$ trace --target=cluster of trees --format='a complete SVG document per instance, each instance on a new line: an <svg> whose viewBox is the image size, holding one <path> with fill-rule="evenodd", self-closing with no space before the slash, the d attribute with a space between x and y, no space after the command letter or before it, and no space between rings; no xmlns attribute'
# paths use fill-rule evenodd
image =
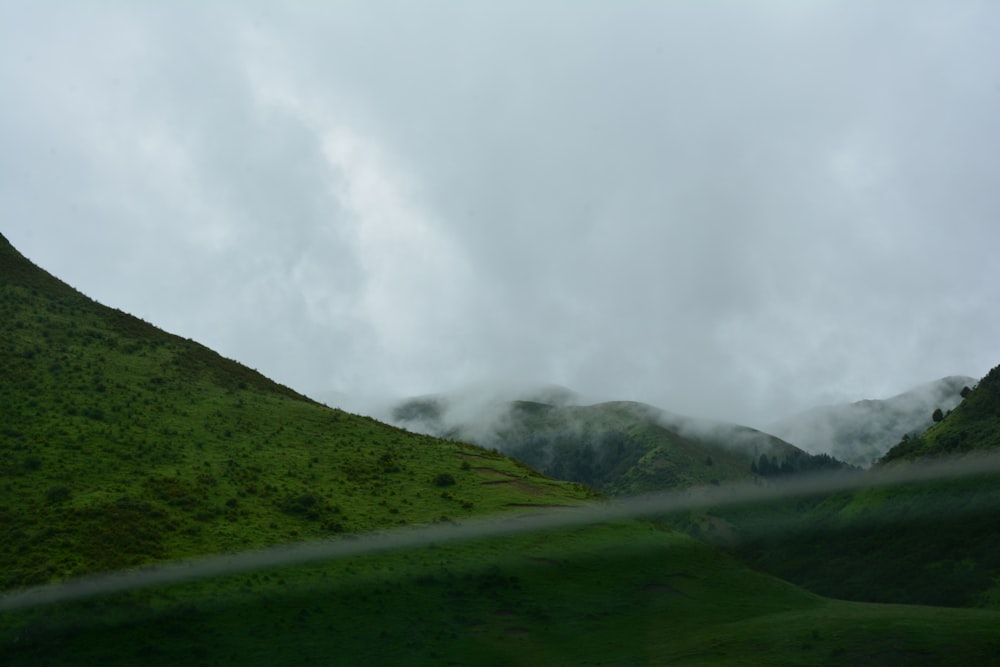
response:
<svg viewBox="0 0 1000 667"><path fill-rule="evenodd" d="M761 454L757 459L751 462L750 471L757 475L768 477L792 474L802 472L810 472L838 470L857 470L856 467L834 458L827 454L812 455L802 451L797 451L787 455L780 463L775 456L769 457L765 454Z"/></svg>
<svg viewBox="0 0 1000 667"><path fill-rule="evenodd" d="M580 483L606 491L608 484L612 483L639 460L646 451L641 442L624 433L612 429L582 437L557 433L535 432L509 438L504 451L552 478Z"/></svg>

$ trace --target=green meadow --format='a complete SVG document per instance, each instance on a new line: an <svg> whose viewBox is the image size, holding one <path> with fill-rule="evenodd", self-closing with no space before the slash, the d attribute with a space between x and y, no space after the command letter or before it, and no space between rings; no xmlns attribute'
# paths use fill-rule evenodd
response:
<svg viewBox="0 0 1000 667"><path fill-rule="evenodd" d="M275 664L636 665L657 664L712 665L956 664L987 664L1000 646L998 612L844 602L827 599L748 568L709 546L649 521L627 521L470 542L436 544L291 568L271 569L115 595L7 614L2 631L8 664Z"/></svg>

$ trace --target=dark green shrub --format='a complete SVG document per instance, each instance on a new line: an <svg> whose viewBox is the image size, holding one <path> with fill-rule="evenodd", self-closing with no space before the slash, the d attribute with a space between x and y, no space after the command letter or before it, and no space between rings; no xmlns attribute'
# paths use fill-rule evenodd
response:
<svg viewBox="0 0 1000 667"><path fill-rule="evenodd" d="M345 532L346 528L341 522L335 521L327 521L323 526L324 529L332 533L341 533Z"/></svg>
<svg viewBox="0 0 1000 667"><path fill-rule="evenodd" d="M435 486L443 487L455 485L456 481L452 475L448 473L440 473L434 478L433 482Z"/></svg>
<svg viewBox="0 0 1000 667"><path fill-rule="evenodd" d="M59 487L54 487L48 490L46 497L47 501L51 503L58 503L66 501L72 496L69 488L65 486L57 486Z"/></svg>
<svg viewBox="0 0 1000 667"><path fill-rule="evenodd" d="M389 473L399 472L401 470L400 466L396 463L392 454L386 453L379 458L379 465L382 472Z"/></svg>
<svg viewBox="0 0 1000 667"><path fill-rule="evenodd" d="M295 497L286 498L281 506L282 511L288 514L302 516L313 521L319 519L319 512L317 507L318 499L312 493L308 493Z"/></svg>

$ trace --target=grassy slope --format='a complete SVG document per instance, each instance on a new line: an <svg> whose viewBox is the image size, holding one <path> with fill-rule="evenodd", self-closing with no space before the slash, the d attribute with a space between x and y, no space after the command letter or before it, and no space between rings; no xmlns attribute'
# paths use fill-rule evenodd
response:
<svg viewBox="0 0 1000 667"><path fill-rule="evenodd" d="M1000 448L1000 366L994 368L979 382L974 390L941 421L933 425L917 438L908 438L892 449L882 458L882 463L920 458L952 455L972 451Z"/></svg>
<svg viewBox="0 0 1000 667"><path fill-rule="evenodd" d="M1000 614L991 612L860 604L828 600L742 566L705 544L646 522L627 522L463 544L441 545L286 570L268 571L61 607L55 621L51 613L22 613L0 630L0 646L8 646L5 664L186 664L627 665L650 664L692 665L989 664L1000 647L995 630Z"/></svg>
<svg viewBox="0 0 1000 667"><path fill-rule="evenodd" d="M0 367L3 371L0 423L0 569L6 589L92 571L336 534L539 505L576 504L591 494L584 488L544 478L503 456L468 445L418 436L318 405L202 347L94 303L31 265L0 237ZM645 521L624 523L419 549L151 589L0 615L0 661L4 664L531 664L841 664L868 655L870 664L894 664L904 657L938 665L946 656L970 665L996 653L995 613L846 604L817 597L766 575L755 574L708 546ZM456 484L440 487L433 480L446 472Z"/></svg>
<svg viewBox="0 0 1000 667"><path fill-rule="evenodd" d="M78 574L200 554L502 510L510 504L574 504L593 495L582 487L553 482L509 459L477 447L411 434L371 420L321 406L194 342L171 335L123 313L98 305L31 264L0 238L0 472L0 589L39 583ZM441 474L450 474L456 483L442 488L433 482Z"/></svg>
<svg viewBox="0 0 1000 667"><path fill-rule="evenodd" d="M956 606L1000 607L1000 598L994 592L1000 567L1000 490L997 477L871 489L821 498L722 513L729 522L730 533L741 538L733 544L734 552L753 565L825 595L851 600Z"/></svg>
<svg viewBox="0 0 1000 667"><path fill-rule="evenodd" d="M857 600L965 606L1000 607L1000 477L986 474L979 478L871 489L724 513L743 540L735 545L736 552L757 566L823 594ZM1000 443L1000 367L991 371L957 408L918 438L907 439L884 456L882 465L904 465L908 461L993 449Z"/></svg>

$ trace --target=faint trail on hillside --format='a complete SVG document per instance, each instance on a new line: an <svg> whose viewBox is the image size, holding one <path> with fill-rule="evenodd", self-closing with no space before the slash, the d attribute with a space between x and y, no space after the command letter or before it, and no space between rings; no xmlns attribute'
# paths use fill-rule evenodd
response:
<svg viewBox="0 0 1000 667"><path fill-rule="evenodd" d="M797 476L764 486L750 482L720 487L709 486L592 503L575 507L555 508L540 505L538 513L524 513L530 507L520 506L518 513L456 523L412 527L314 542L280 546L228 555L187 560L122 572L90 576L55 584L28 588L0 596L0 612L23 610L43 605L211 577L377 553L399 549L579 526L621 519L655 516L690 510L764 502L789 497L815 495L924 482L958 480L1000 473L1000 455L972 453L959 458L916 462L901 462L875 470L853 474L841 472Z"/></svg>

